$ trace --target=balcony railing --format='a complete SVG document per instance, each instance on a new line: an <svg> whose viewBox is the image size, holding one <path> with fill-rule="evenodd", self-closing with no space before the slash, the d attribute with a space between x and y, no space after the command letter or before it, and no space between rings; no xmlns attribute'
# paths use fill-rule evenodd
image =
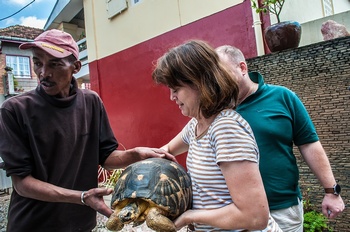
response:
<svg viewBox="0 0 350 232"><path fill-rule="evenodd" d="M79 59L82 60L87 59L87 47L86 38L84 38L78 41L77 42L79 49Z"/></svg>
<svg viewBox="0 0 350 232"><path fill-rule="evenodd" d="M89 83L90 81L89 73L88 58L87 47L86 38L84 38L78 41L77 42L79 49L79 58L82 64L81 70L74 76L78 79L81 78L82 78L84 83Z"/></svg>

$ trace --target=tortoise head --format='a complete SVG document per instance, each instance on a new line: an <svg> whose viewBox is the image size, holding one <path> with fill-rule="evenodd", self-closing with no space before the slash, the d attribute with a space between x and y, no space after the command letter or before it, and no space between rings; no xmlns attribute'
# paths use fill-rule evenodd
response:
<svg viewBox="0 0 350 232"><path fill-rule="evenodd" d="M148 208L149 204L148 202L141 199L134 199L134 201L132 201L122 209L121 210L118 214L118 217L121 222L125 224L127 224L131 222L137 221L140 216L144 213L147 208Z"/></svg>

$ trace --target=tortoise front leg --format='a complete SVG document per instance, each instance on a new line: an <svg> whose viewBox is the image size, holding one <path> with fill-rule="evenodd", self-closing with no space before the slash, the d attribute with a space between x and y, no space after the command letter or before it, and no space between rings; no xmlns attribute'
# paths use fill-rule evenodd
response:
<svg viewBox="0 0 350 232"><path fill-rule="evenodd" d="M146 223L148 227L157 232L175 232L177 231L175 226L173 222L168 218L165 216L163 216L167 214L162 210L158 208L154 207L150 209L146 218Z"/></svg>
<svg viewBox="0 0 350 232"><path fill-rule="evenodd" d="M118 215L120 211L120 208L119 210L115 210L111 216L108 219L106 223L106 226L108 230L113 231L119 231L123 229L124 225L124 223L119 219Z"/></svg>
<svg viewBox="0 0 350 232"><path fill-rule="evenodd" d="M119 231L123 229L124 225L124 223L120 220L119 216L120 212L130 201L129 199L124 199L122 202L116 201L112 203L111 208L115 210L114 211L107 221L106 224L107 229L111 231Z"/></svg>

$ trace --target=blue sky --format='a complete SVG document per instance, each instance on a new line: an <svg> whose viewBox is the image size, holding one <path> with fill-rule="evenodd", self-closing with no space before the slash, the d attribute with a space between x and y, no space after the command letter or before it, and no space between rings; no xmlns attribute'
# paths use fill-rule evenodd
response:
<svg viewBox="0 0 350 232"><path fill-rule="evenodd" d="M43 29L48 18L57 0L0 0L0 29L15 25L20 25L38 28ZM20 10L20 12L10 17L11 18L3 19L15 13ZM22 8L29 4L30 2L31 4L22 10Z"/></svg>

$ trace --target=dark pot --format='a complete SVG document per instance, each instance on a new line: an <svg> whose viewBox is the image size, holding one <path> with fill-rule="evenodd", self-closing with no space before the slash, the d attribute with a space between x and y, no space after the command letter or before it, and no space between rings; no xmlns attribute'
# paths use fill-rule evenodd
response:
<svg viewBox="0 0 350 232"><path fill-rule="evenodd" d="M4 70L8 72L13 70L12 69L12 68L8 66L7 66L3 69L6 69Z"/></svg>
<svg viewBox="0 0 350 232"><path fill-rule="evenodd" d="M287 21L285 22L277 23L270 26L266 28L265 33L265 41L271 52L275 52L280 51L291 48L296 48L299 46L301 35L301 27L299 23L294 21Z"/></svg>

